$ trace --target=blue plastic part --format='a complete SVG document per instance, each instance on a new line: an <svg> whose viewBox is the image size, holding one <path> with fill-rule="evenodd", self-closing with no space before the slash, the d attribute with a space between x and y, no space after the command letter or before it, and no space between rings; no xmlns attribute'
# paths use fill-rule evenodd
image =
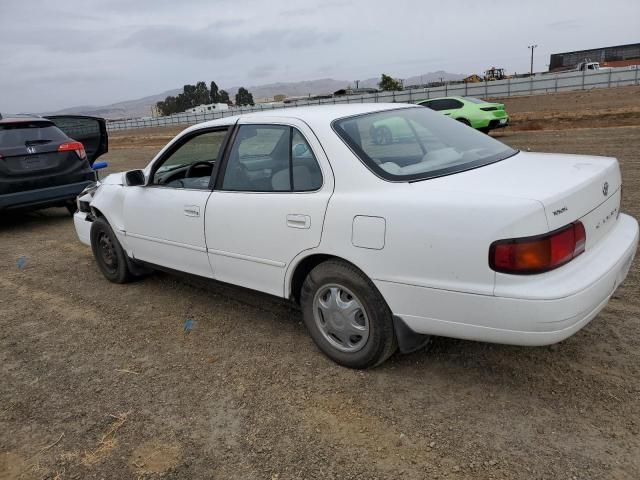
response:
<svg viewBox="0 0 640 480"><path fill-rule="evenodd" d="M103 169L104 168L108 167L108 163L106 161L102 161L100 162L96 162L92 165L92 169L95 170Z"/></svg>

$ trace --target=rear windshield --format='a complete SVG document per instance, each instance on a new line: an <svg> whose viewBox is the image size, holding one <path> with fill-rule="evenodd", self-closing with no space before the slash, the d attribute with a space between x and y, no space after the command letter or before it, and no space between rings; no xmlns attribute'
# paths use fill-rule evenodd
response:
<svg viewBox="0 0 640 480"><path fill-rule="evenodd" d="M0 124L0 149L8 148L23 147L31 145L61 142L67 140L66 135L52 123L47 121L27 121L25 122L20 122L4 124Z"/></svg>
<svg viewBox="0 0 640 480"><path fill-rule="evenodd" d="M486 135L441 114L426 108L403 108L401 109L370 113L333 121L333 127L337 134L346 142L365 165L380 177L392 181L404 181L421 180L451 174L496 162L514 155L517 151Z"/></svg>

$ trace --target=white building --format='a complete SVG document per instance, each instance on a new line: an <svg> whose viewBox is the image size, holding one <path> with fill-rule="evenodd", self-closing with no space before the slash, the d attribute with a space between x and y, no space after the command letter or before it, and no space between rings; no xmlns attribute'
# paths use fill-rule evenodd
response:
<svg viewBox="0 0 640 480"><path fill-rule="evenodd" d="M216 111L224 111L229 110L229 106L225 103L214 103L210 104L205 104L194 107L186 110L185 112L192 113L206 113Z"/></svg>

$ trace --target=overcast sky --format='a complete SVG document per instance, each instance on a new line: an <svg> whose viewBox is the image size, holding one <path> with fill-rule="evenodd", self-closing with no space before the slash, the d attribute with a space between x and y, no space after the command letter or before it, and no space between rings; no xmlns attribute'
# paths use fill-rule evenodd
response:
<svg viewBox="0 0 640 480"><path fill-rule="evenodd" d="M178 0L0 0L0 112L47 111L78 105L101 105L155 94L190 83L215 80L221 88L324 78L351 80L378 77L382 71L399 78L439 70L455 73L480 73L491 65L502 66L510 72L529 71L529 45L536 42L535 69L546 70L550 53L612 45L640 42L640 0L414 0L379 1L375 0Z"/></svg>

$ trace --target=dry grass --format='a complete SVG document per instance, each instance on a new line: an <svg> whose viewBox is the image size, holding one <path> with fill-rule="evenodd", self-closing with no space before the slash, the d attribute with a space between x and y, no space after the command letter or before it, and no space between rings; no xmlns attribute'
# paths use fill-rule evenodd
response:
<svg viewBox="0 0 640 480"><path fill-rule="evenodd" d="M98 463L108 456L113 449L117 446L117 440L115 436L118 430L123 426L131 412L130 411L126 413L118 415L110 415L115 419L104 434L102 436L97 446L92 450L84 453L80 459L80 463L86 466L91 466Z"/></svg>

